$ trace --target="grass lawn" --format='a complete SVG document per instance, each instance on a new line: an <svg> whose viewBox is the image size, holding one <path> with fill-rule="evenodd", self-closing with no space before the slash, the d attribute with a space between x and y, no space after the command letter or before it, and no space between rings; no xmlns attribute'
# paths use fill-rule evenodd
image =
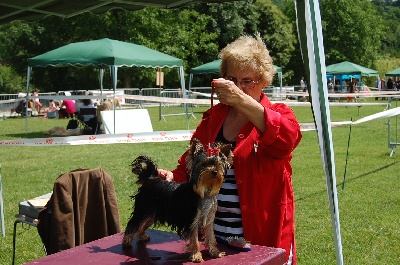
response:
<svg viewBox="0 0 400 265"><path fill-rule="evenodd" d="M345 264L400 264L400 258L400 191L398 152L389 157L387 119L376 120L352 126L350 145L348 150L349 126L333 127L333 135L343 250ZM5 216L6 237L0 237L0 264L10 264L12 257L12 239L13 225L19 202L50 192L54 181L59 175L81 167L90 168L101 167L112 175L118 199L121 224L123 230L130 215L132 203L129 197L135 190L134 178L129 169L130 162L138 155L145 154L153 158L161 168L173 169L179 156L185 151L188 146L187 142L100 145L29 147L0 147L0 161L2 168L3 195ZM336 264L334 241L324 175L316 131L303 132L303 138L293 155L293 180L296 202L296 232L298 264ZM47 120L32 116L29 120L28 134L25 133L25 118L17 118L0 121L0 140L9 139L47 137L41 133L55 126L66 126L68 120ZM45 256L36 228L19 225L17 231L17 244L16 265ZM364 106L359 109L355 107L331 107L331 121L344 121L355 120L384 110L384 106ZM180 116L167 117L165 121L159 119L158 108L149 108L154 131L158 131L187 129L185 118ZM307 107L293 107L300 123L313 122L311 109ZM201 118L204 107L196 107L195 112L196 119L190 118L190 128L194 129ZM346 181L343 190L342 185L346 169ZM346 158L348 152L347 169Z"/></svg>

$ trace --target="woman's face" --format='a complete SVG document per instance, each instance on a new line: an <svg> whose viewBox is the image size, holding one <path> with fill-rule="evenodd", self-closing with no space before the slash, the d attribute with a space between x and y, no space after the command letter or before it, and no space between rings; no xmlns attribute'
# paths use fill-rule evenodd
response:
<svg viewBox="0 0 400 265"><path fill-rule="evenodd" d="M262 90L266 85L265 81L261 79L261 75L255 72L251 69L247 69L243 70L230 65L228 65L226 73L225 79L230 80L234 82L238 88L259 102Z"/></svg>

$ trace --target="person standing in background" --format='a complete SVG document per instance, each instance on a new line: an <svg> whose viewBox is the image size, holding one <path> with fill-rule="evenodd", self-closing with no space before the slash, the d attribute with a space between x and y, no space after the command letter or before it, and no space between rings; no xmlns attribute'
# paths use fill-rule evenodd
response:
<svg viewBox="0 0 400 265"><path fill-rule="evenodd" d="M389 90L393 90L393 84L394 86L392 78L389 78L387 81L387 89Z"/></svg>
<svg viewBox="0 0 400 265"><path fill-rule="evenodd" d="M39 115L41 110L42 105L39 99L40 98L35 98L34 101L34 105L36 112L37 110L37 115ZM37 89L36 88L33 92L33 96L37 97L38 95L39 97L39 92L41 92Z"/></svg>
<svg viewBox="0 0 400 265"><path fill-rule="evenodd" d="M305 91L304 90L306 87L306 82L303 76L300 81L301 91Z"/></svg>

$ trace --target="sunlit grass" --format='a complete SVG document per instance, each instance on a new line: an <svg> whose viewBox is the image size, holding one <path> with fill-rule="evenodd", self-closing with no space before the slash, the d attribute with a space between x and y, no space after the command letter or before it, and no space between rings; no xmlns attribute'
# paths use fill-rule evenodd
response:
<svg viewBox="0 0 400 265"><path fill-rule="evenodd" d="M343 250L345 264L400 264L400 231L399 227L400 209L400 191L398 152L390 157L390 149L387 144L388 138L386 118L352 126L349 148L349 126L332 128L333 137ZM100 166L113 176L119 207L121 227L124 228L129 217L132 205L130 198L136 188L128 166L137 155L144 154L151 156L161 167L171 169L175 167L179 157L187 148L189 142L172 142L168 143L154 143L72 146L46 147L0 147L0 161L2 165L3 196L5 211L6 237L0 239L0 264L10 264L12 255L12 234L14 218L17 211L19 202L51 191L55 179L61 174L80 167L92 168ZM298 257L299 264L335 264L335 249L324 174L315 131L303 132L303 138L293 155L293 180L296 202L296 233ZM67 120L47 120L31 117L28 122L28 135L24 118L9 119L0 122L0 139L16 139L26 137L45 137L41 132L56 126L67 126ZM23 229L18 225L17 236L17 265L44 256L39 236L35 228ZM384 110L383 106L364 106L359 109L355 107L331 107L331 121L344 121L355 120ZM166 121L159 120L158 108L149 109L154 130L158 131L187 129L186 119L182 116L167 117ZM306 107L295 107L294 110L299 121L303 123L313 121L311 110ZM190 129L194 129L200 119L205 107L194 108L196 119L190 118ZM346 181L342 190L344 176Z"/></svg>

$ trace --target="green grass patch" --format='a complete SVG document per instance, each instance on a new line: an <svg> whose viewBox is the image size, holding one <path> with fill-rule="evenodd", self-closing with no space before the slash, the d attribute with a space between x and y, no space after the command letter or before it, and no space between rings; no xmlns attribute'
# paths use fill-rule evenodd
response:
<svg viewBox="0 0 400 265"><path fill-rule="evenodd" d="M353 126L348 149L349 126L332 128L333 137L343 250L345 264L400 264L400 231L399 227L400 207L399 189L400 191L398 152L389 157L387 119L381 119ZM10 264L12 257L12 239L13 225L19 202L51 191L54 181L59 175L80 167L90 168L101 167L113 176L118 201L122 229L124 229L132 210L132 202L129 197L136 191L135 180L128 166L136 156L143 154L149 155L163 168L172 169L176 166L178 157L188 148L188 141L182 142L71 146L21 147L0 147L0 161L2 165L3 198L5 215L6 237L0 239L0 264ZM296 202L296 232L298 264L335 264L335 248L324 175L316 131L303 132L303 138L293 155L293 180ZM38 138L47 137L41 133L56 126L67 126L68 119L45 119L30 117L27 135L25 118L17 118L0 121L0 139ZM45 256L36 228L18 225L16 265ZM384 106L365 106L361 107L331 107L331 121L344 121L355 120L384 110ZM166 121L159 119L158 108L149 108L154 131L183 130L188 128L185 117L181 116L166 117ZM313 122L312 110L307 107L293 107L300 123ZM189 128L194 129L200 120L205 107L196 107L194 110L196 118L189 118ZM342 191L347 156L346 182Z"/></svg>

